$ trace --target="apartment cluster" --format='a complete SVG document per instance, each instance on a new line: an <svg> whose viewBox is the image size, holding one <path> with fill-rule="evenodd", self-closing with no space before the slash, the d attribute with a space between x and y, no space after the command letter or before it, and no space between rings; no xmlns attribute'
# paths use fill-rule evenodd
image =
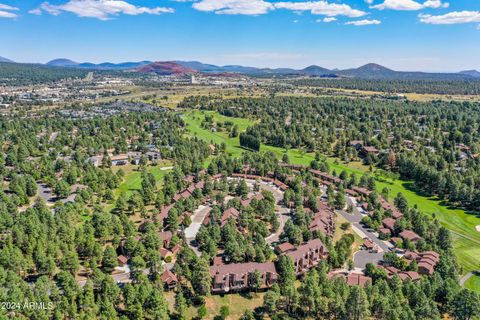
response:
<svg viewBox="0 0 480 320"><path fill-rule="evenodd" d="M333 209L329 205L324 202L319 200L317 204L318 208L315 212L311 214L311 221L309 226L309 230L313 232L317 231L321 233L331 237L335 233L336 219L336 215ZM310 210L305 210L307 213Z"/></svg>
<svg viewBox="0 0 480 320"><path fill-rule="evenodd" d="M265 289L269 288L280 279L274 262L256 263L252 262L242 263L223 264L220 260L216 259L214 265L210 267L210 273L212 277L212 293L219 293L237 292L252 289ZM318 265L321 260L328 258L328 251L324 244L318 239L313 239L295 248L292 244L286 243L280 245L275 248L278 254L287 256L292 259L294 266L296 275L299 276Z"/></svg>
<svg viewBox="0 0 480 320"><path fill-rule="evenodd" d="M410 264L415 261L417 263L417 267L418 271L403 271L398 269L393 266L377 267L382 268L386 271L388 280L390 279L396 274L400 279L404 281L408 279L412 281L419 281L422 275L429 276L433 275L436 267L440 259L439 253L433 251L429 251L417 253L410 251L406 251L402 257Z"/></svg>

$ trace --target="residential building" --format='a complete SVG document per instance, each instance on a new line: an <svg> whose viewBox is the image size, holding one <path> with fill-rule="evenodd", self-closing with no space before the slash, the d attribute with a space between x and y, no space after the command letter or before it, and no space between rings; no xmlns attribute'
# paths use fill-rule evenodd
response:
<svg viewBox="0 0 480 320"><path fill-rule="evenodd" d="M260 289L265 289L270 287L279 279L273 262L259 263L250 262L248 263L239 263L215 265L210 267L210 273L212 277L212 293L219 293L238 292L254 288L255 286L252 280L252 274L257 271L260 273Z"/></svg>

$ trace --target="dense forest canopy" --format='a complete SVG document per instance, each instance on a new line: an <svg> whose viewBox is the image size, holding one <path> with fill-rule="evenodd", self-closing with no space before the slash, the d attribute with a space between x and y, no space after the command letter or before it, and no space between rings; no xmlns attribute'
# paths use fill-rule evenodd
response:
<svg viewBox="0 0 480 320"><path fill-rule="evenodd" d="M398 172L403 178L415 181L417 187L428 194L437 195L451 202L469 209L480 210L480 104L465 102L446 102L440 101L426 102L396 101L375 99L323 98L285 97L265 98L209 99L205 97L196 97L185 101L183 106L192 107L200 106L207 109L216 110L226 116L261 119L261 122L248 128L246 134L257 139L266 144L286 148L299 148L311 152L317 151L349 161L361 158L366 165L375 164L382 168ZM374 147L373 152L366 152L363 147Z"/></svg>
<svg viewBox="0 0 480 320"><path fill-rule="evenodd" d="M480 80L473 79L471 80L421 80L377 80L353 78L327 79L315 78L306 79L292 80L291 82L295 85L306 86L355 90L375 91L398 94L407 93L430 94L461 95L476 95L480 94Z"/></svg>
<svg viewBox="0 0 480 320"><path fill-rule="evenodd" d="M82 70L73 68L49 67L41 65L9 63L0 63L0 84L16 86L19 85L28 85L46 83L50 83L61 80L71 78L83 78L88 74L89 70Z"/></svg>
<svg viewBox="0 0 480 320"><path fill-rule="evenodd" d="M329 276L331 271L350 265L355 236L347 233L335 240L329 235L310 229L313 212L317 210L322 187L309 169L329 172L328 164L318 155L309 168L294 171L288 167L288 157L279 161L274 153L261 151L260 142L287 148L298 148L337 156L347 160L358 158L404 175L402 164L410 160L434 173L449 174L460 189L478 187L478 160L467 159L458 175L454 173L461 155L457 149L460 144L470 147L467 156L478 151L478 105L437 102L434 108L428 104L396 102L393 106L378 100L281 98L213 100L204 97L186 99L182 106L192 105L217 110L224 115L262 119L242 134L233 123L224 123L232 137L240 136L248 150L236 159L226 154L225 147L198 139L187 131L185 121L177 112L160 109L126 109L120 113L112 113L106 106L74 105L50 112L39 111L0 117L0 288L0 301L39 303L43 308L9 306L0 310L0 317L26 319L185 319L188 308L195 307L199 319L204 317L213 279L209 268L220 255L228 263L271 263L278 272L279 280L263 296L260 308L245 311L242 319L266 318L277 319L440 319L445 313L457 319L471 319L480 313L479 296L458 285L459 268L452 247L452 235L435 219L421 213L400 194L395 196L395 204L402 213L396 232L412 229L423 239L417 242L403 241L402 249L439 252L440 257L434 273L415 282L389 276L381 269L369 264L364 272L373 282L364 286L349 286L344 280ZM291 207L291 219L284 223L279 239L298 245L315 239L325 243L329 256L297 279L292 259L275 253L266 237L282 228L275 208L278 201ZM374 229L393 213L380 205L382 191L376 190L373 177L337 172L339 183L326 189L326 205L340 209L346 205L345 189L361 187L371 192L366 202L373 214L368 224ZM246 169L260 176L271 176L286 188L282 199L276 199L270 190L261 190L256 182L250 188L244 180L227 178ZM201 224L195 237L196 253L182 232L191 225L190 214L206 204L212 207L206 222ZM112 165L123 155L122 161L138 175L139 187L119 192L127 167ZM365 156L349 143L354 140L396 154L395 161L381 154ZM403 272L415 272L419 268L390 253L386 260ZM113 273L122 261L128 260L130 282L117 282ZM163 276L167 267L176 275L178 284L175 290L167 293ZM246 296L259 290L262 276L253 271ZM411 138L421 157L411 157L403 144ZM148 155L158 155L172 167L159 168ZM176 248L175 259L163 255L168 234L168 250ZM451 155L438 170L436 154ZM229 307L224 305L216 316L224 320L228 315ZM45 188L51 193L54 203L39 196ZM162 177L157 179L152 172L164 170ZM434 147L436 152L425 151L425 147ZM475 205L471 197L464 205ZM451 192L444 195L454 201ZM244 203L253 192L255 197ZM232 214L224 220L225 211ZM74 201L66 200L75 193ZM429 188L430 179L422 187ZM180 196L188 190L189 197ZM212 123L205 119L205 127Z"/></svg>

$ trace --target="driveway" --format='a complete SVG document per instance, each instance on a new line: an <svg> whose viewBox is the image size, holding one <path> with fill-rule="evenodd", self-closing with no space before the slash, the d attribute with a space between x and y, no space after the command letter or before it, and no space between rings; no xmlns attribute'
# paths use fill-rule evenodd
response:
<svg viewBox="0 0 480 320"><path fill-rule="evenodd" d="M390 251L394 246L388 242L379 239L377 234L364 227L361 223L363 216L355 205L355 203L347 196L347 202L352 205L353 209L352 213L348 213L343 210L337 210L336 212L344 217L347 221L351 223L352 229L357 234L362 238L368 238L379 248L377 253L364 250L359 251L354 254L354 264L356 268L364 268L367 263L378 264L382 259L384 254Z"/></svg>
<svg viewBox="0 0 480 320"><path fill-rule="evenodd" d="M197 256L200 256L201 254L197 247L193 246L191 242L194 242L197 235L205 217L208 213L210 211L210 207L205 205L200 205L194 212L191 218L191 223L184 231L185 236L187 243L191 249L195 252Z"/></svg>
<svg viewBox="0 0 480 320"><path fill-rule="evenodd" d="M275 186L271 184L260 181L259 184L261 190L266 190L272 192L276 202L275 206L275 210L279 223L279 227L277 231L269 236L265 238L266 242L269 244L280 241L280 236L283 232L285 225L286 221L290 219L291 210L282 204L284 192ZM247 185L252 189L255 181L246 179Z"/></svg>
<svg viewBox="0 0 480 320"><path fill-rule="evenodd" d="M37 193L39 197L43 199L48 205L48 203L52 204L53 202L53 197L52 190L44 183L39 183L37 184L38 188Z"/></svg>

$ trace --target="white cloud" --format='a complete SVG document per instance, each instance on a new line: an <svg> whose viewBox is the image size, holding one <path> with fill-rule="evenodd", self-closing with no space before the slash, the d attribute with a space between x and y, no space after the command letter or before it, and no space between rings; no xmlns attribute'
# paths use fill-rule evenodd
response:
<svg viewBox="0 0 480 320"><path fill-rule="evenodd" d="M201 0L193 4L192 7L200 11L210 12L214 12L217 14L233 14L256 15L265 14L276 9L285 9L300 13L304 11L309 11L313 14L317 15L334 16L342 15L350 17L357 17L364 16L366 13L360 10L354 9L348 5L342 4L330 3L324 0L318 1L292 2L270 2L262 0Z"/></svg>
<svg viewBox="0 0 480 320"><path fill-rule="evenodd" d="M197 10L201 11L210 12L214 12L217 14L229 14L234 15L238 14L249 15L258 15L265 14L274 9L274 7L271 3L261 0L202 0L198 2L193 4L192 7Z"/></svg>
<svg viewBox="0 0 480 320"><path fill-rule="evenodd" d="M122 0L71 0L66 3L61 5L53 5L47 2L42 3L39 9L31 10L30 13L39 15L39 10L42 10L53 15L58 15L64 12L68 12L73 13L80 17L87 17L96 18L102 20L107 20L114 16L121 14L131 15L148 14L152 14L156 15L164 13L172 13L175 11L171 8L161 7L154 7L152 8L136 6Z"/></svg>
<svg viewBox="0 0 480 320"><path fill-rule="evenodd" d="M15 13L11 11L16 11L20 10L16 7L11 6L3 4L0 4L0 18L16 18L19 16Z"/></svg>
<svg viewBox="0 0 480 320"><path fill-rule="evenodd" d="M36 15L40 15L42 14L42 10L39 8L35 8L37 9L33 9L27 12L30 14Z"/></svg>
<svg viewBox="0 0 480 320"><path fill-rule="evenodd" d="M325 17L327 18L323 18L321 21L320 19L316 21L318 22L322 21L326 23L328 23L333 22L338 20L334 17Z"/></svg>
<svg viewBox="0 0 480 320"><path fill-rule="evenodd" d="M377 25L381 24L381 21L377 20L370 20L364 19L366 20L349 21L344 24L349 25L360 26L371 25Z"/></svg>
<svg viewBox="0 0 480 320"><path fill-rule="evenodd" d="M442 3L441 0L428 0L422 5L426 8L447 8L449 7L449 3L448 2Z"/></svg>
<svg viewBox="0 0 480 320"><path fill-rule="evenodd" d="M280 2L274 3L275 8L280 9L286 9L296 11L309 11L315 15L323 15L331 17L341 15L351 17L360 17L366 15L366 13L360 10L354 9L347 4L343 4L329 3L326 1L309 1L305 2Z"/></svg>
<svg viewBox="0 0 480 320"><path fill-rule="evenodd" d="M475 23L480 23L480 11L455 11L442 15L438 15L420 14L419 17L421 22L428 24L452 24Z"/></svg>
<svg viewBox="0 0 480 320"><path fill-rule="evenodd" d="M383 3L371 6L371 8L382 10L387 9L395 10L410 11L420 10L426 8L447 8L449 5L449 3L444 3L440 0L428 0L423 3L418 2L413 0L384 0Z"/></svg>

